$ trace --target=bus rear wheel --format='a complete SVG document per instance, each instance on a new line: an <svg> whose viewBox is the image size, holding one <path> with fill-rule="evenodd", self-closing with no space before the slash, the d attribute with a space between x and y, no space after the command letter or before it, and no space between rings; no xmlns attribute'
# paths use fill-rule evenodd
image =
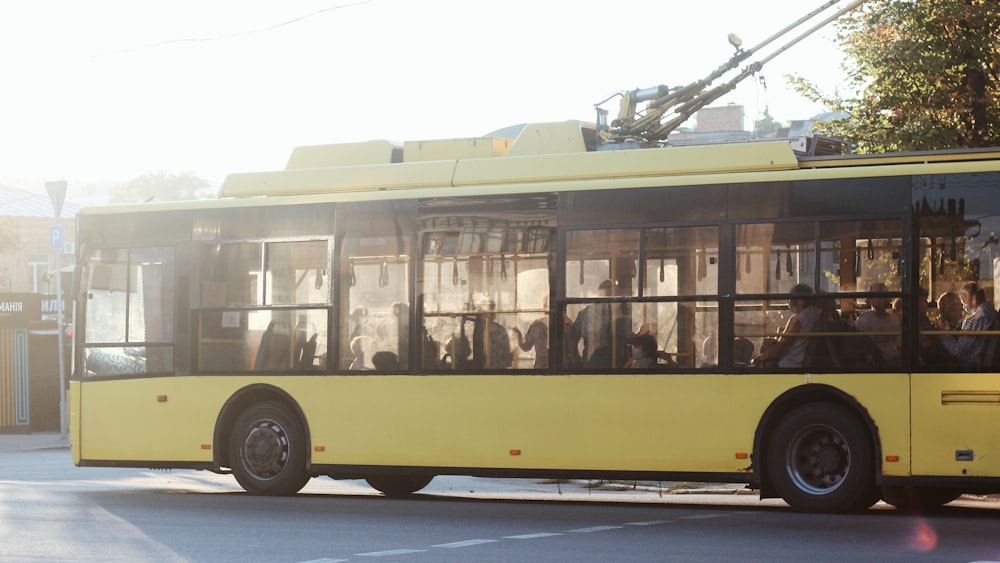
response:
<svg viewBox="0 0 1000 563"><path fill-rule="evenodd" d="M240 485L250 494L272 496L291 495L299 491L310 479L305 469L305 441L301 423L285 404L273 401L266 401L251 406L238 417L232 428L228 444L230 464L234 475Z"/></svg>
<svg viewBox="0 0 1000 563"><path fill-rule="evenodd" d="M375 489L381 492L388 497L402 497L410 495L426 487L432 480L434 476L392 475L381 475L366 478L366 482Z"/></svg>
<svg viewBox="0 0 1000 563"><path fill-rule="evenodd" d="M868 430L856 416L840 405L823 402L803 405L791 411L779 423L772 434L767 450L766 461L767 474L778 493L794 510L808 512L837 513L864 510L878 500L878 490L875 484L874 449Z"/></svg>

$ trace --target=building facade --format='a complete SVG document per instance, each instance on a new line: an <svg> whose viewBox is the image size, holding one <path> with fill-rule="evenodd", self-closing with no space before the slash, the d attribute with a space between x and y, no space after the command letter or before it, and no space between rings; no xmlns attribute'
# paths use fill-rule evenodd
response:
<svg viewBox="0 0 1000 563"><path fill-rule="evenodd" d="M47 194L37 194L6 186L0 186L0 293L55 293L56 250L52 248L52 228L56 223L52 204ZM75 214L80 205L67 201L63 205L58 223L63 229L63 248L59 257L63 271L70 271L74 262L75 241ZM64 281L72 277L64 275Z"/></svg>

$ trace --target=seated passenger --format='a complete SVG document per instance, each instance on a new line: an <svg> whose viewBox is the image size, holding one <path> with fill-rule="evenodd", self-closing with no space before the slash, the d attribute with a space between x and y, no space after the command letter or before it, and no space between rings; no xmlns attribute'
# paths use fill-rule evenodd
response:
<svg viewBox="0 0 1000 563"><path fill-rule="evenodd" d="M964 285L960 292L960 297L969 315L962 324L961 331L966 332L986 331L994 327L997 317L997 312L986 299L984 290L978 287L976 283L971 282ZM986 335L941 335L940 339L942 344L952 357L956 359L961 365L968 367L978 367L982 362L982 355L986 342Z"/></svg>
<svg viewBox="0 0 1000 563"><path fill-rule="evenodd" d="M390 351L379 351L372 355L372 362L376 370L383 371L393 371L400 370L401 368L400 362L396 354Z"/></svg>
<svg viewBox="0 0 1000 563"><path fill-rule="evenodd" d="M941 330L960 330L963 319L963 305L962 300L955 292L945 292L940 295L937 300L937 307L940 314L939 320L936 324Z"/></svg>
<svg viewBox="0 0 1000 563"><path fill-rule="evenodd" d="M631 354L624 367L634 369L639 369L650 368L656 366L658 359L658 346L655 337L648 333L635 335L630 337L626 340L626 344L630 347Z"/></svg>
<svg viewBox="0 0 1000 563"><path fill-rule="evenodd" d="M422 356L423 369L436 369L441 367L441 348L440 343L434 340L425 327L424 330Z"/></svg>
<svg viewBox="0 0 1000 563"><path fill-rule="evenodd" d="M444 346L445 350L445 354L441 359L441 366L448 369L465 370L473 368L473 362L471 358L472 350L468 339L464 334L451 336L446 341Z"/></svg>
<svg viewBox="0 0 1000 563"><path fill-rule="evenodd" d="M775 344L759 357L758 363L762 361L767 364L776 362L778 367L785 368L802 368L809 337L801 337L797 334L812 332L821 313L820 308L814 305L810 299L814 293L811 287L806 284L797 284L790 291L789 308L793 315L789 318L783 331Z"/></svg>
<svg viewBox="0 0 1000 563"><path fill-rule="evenodd" d="M879 296L870 296L867 301L872 310L863 312L856 320L855 327L862 332L869 332L884 333L871 336L872 341L876 344L881 354L882 360L890 364L897 364L901 362L901 319L889 309L891 303L889 297ZM889 291L884 283L874 283L869 286L869 292L876 293L884 293Z"/></svg>
<svg viewBox="0 0 1000 563"><path fill-rule="evenodd" d="M746 338L742 337L735 337L733 344L733 357L734 367L739 368L744 368L750 365L754 355L754 346L753 342Z"/></svg>
<svg viewBox="0 0 1000 563"><path fill-rule="evenodd" d="M768 358L767 357L774 345L778 343L778 339L768 336L760 340L760 353L755 356L750 361L750 365L757 367L764 365L764 358Z"/></svg>

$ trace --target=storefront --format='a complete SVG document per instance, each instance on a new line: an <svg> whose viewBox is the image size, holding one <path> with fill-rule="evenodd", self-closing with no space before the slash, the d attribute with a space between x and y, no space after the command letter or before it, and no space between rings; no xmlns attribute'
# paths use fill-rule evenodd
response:
<svg viewBox="0 0 1000 563"><path fill-rule="evenodd" d="M0 293L0 433L25 433L35 431L60 431L59 400L58 325L45 311L52 308L55 301L55 297L29 293Z"/></svg>

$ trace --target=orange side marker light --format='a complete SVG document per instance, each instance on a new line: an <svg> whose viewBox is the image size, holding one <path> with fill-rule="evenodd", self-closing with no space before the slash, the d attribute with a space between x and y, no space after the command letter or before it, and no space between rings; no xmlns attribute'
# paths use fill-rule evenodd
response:
<svg viewBox="0 0 1000 563"><path fill-rule="evenodd" d="M519 449L513 449L509 450L509 455L514 456L520 456L521 454L521 450Z"/></svg>
<svg viewBox="0 0 1000 563"><path fill-rule="evenodd" d="M737 459L744 460L749 459L749 454L746 452L736 452L735 454L735 458Z"/></svg>
<svg viewBox="0 0 1000 563"><path fill-rule="evenodd" d="M885 457L885 461L888 462L899 462L900 460L900 456L896 455L886 455Z"/></svg>

